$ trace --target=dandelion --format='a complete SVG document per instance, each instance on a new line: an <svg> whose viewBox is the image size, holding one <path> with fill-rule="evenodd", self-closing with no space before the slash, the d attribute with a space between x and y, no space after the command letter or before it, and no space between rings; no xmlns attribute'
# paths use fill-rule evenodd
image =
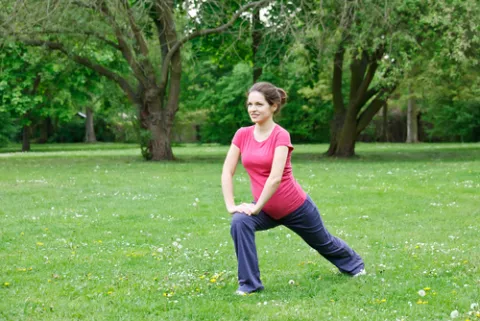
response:
<svg viewBox="0 0 480 321"><path fill-rule="evenodd" d="M4 284L4 287L9 287L10 285L10 283L8 282L4 282L3 286Z"/></svg>
<svg viewBox="0 0 480 321"><path fill-rule="evenodd" d="M453 319L458 317L459 315L459 314L458 310L455 310L451 312L450 317Z"/></svg>
<svg viewBox="0 0 480 321"><path fill-rule="evenodd" d="M45 244L41 242L36 242L36 245L38 246L42 246Z"/></svg>
<svg viewBox="0 0 480 321"><path fill-rule="evenodd" d="M423 290L419 290L418 293L421 297L424 297L426 294L427 293Z"/></svg>
<svg viewBox="0 0 480 321"><path fill-rule="evenodd" d="M158 247L157 252L162 253L163 252L163 248L159 248Z"/></svg>
<svg viewBox="0 0 480 321"><path fill-rule="evenodd" d="M470 305L470 309L473 310L477 309L479 306L479 304L477 303L473 303Z"/></svg>
<svg viewBox="0 0 480 321"><path fill-rule="evenodd" d="M217 279L216 281L216 278L211 278L210 281L212 283L216 283Z"/></svg>
<svg viewBox="0 0 480 321"><path fill-rule="evenodd" d="M293 280L289 280L288 284L289 282L289 285L294 285L295 283L295 281Z"/></svg>

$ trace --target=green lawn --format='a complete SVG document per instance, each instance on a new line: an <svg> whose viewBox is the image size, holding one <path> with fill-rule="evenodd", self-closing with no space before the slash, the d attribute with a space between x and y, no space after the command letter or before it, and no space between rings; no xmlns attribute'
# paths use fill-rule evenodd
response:
<svg viewBox="0 0 480 321"><path fill-rule="evenodd" d="M226 147L193 145L173 148L178 161L170 163L149 163L142 161L136 145L103 144L32 145L33 153L12 153L18 146L0 149L0 320L316 320L451 320L451 313L457 310L459 316L455 320L480 320L480 308L472 304L480 302L480 144L358 144L356 160L333 160L322 157L327 145L297 145L293 158L295 176L319 207L329 231L343 239L365 258L368 275L357 279L339 275L335 268L313 251L289 230L282 227L257 234L257 245L265 291L244 297L233 296L236 286L236 261L229 231L230 219L224 208L220 184L220 174ZM250 201L248 177L240 166L235 181L237 200Z"/></svg>

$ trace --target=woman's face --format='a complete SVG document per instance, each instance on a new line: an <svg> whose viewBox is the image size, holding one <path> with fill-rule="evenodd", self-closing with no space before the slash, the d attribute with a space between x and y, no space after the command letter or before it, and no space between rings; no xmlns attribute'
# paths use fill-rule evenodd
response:
<svg viewBox="0 0 480 321"><path fill-rule="evenodd" d="M257 124L261 124L268 120L272 118L274 113L277 108L275 104L270 106L262 93L255 91L249 94L247 102L247 107L249 115L252 121Z"/></svg>

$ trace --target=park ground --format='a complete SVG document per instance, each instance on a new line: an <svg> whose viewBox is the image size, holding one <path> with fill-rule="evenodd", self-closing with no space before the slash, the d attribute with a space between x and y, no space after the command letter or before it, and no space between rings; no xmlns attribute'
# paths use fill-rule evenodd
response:
<svg viewBox="0 0 480 321"><path fill-rule="evenodd" d="M32 153L13 153L19 146L14 145L0 150L0 320L359 320L480 320L480 144L358 144L358 158L351 160L335 160L322 157L327 145L298 145L294 151L293 166L295 177L317 204L331 233L343 239L364 257L368 274L357 279L342 275L290 231L282 227L256 234L258 251L265 291L242 297L232 295L236 289L236 261L229 231L230 219L224 208L220 182L222 164L227 146L179 146L174 148L177 162L144 162L136 145L112 144L32 145ZM248 177L240 166L235 179L236 198L240 201L250 201Z"/></svg>

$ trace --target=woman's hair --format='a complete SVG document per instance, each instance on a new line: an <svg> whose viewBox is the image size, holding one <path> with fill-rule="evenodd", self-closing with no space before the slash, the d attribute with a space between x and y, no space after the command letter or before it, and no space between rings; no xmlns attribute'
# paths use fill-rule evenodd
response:
<svg viewBox="0 0 480 321"><path fill-rule="evenodd" d="M278 109L275 110L275 114L279 112L282 106L286 103L287 97L286 91L281 88L278 88L272 84L268 82L257 82L249 89L248 94L254 92L258 92L264 95L266 101L271 105L276 104Z"/></svg>

